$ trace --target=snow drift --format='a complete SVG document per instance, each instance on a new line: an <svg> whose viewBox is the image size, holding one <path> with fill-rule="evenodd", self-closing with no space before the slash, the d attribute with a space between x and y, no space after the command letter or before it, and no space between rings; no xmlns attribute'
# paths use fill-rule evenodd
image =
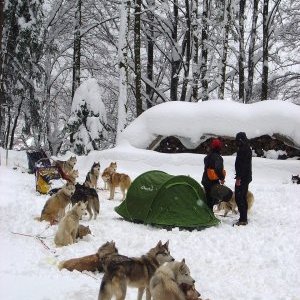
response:
<svg viewBox="0 0 300 300"><path fill-rule="evenodd" d="M273 136L275 134L280 135L300 149L300 107L292 103L276 100L270 100L249 104L244 104L230 101L216 100L203 102L194 103L186 102L169 102L154 106L146 111L136 119L121 133L118 145L129 143L132 146L137 148L146 149L157 136L178 136L186 145L187 141L191 146L197 146L208 136L214 135L218 136L235 137L236 133L244 130L249 138L253 138L265 135Z"/></svg>

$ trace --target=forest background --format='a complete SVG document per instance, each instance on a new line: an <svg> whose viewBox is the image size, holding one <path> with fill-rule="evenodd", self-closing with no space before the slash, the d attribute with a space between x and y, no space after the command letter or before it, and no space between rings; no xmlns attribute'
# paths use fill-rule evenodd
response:
<svg viewBox="0 0 300 300"><path fill-rule="evenodd" d="M269 99L277 99L289 101L299 104L300 54L300 2L292 0L219 0L71 0L0 0L0 38L1 42L0 73L0 146L8 149L31 148L43 148L53 155L71 150L78 154L86 154L90 151L108 148L115 145L119 135L127 125L144 111L158 104L169 101L184 101L193 102L220 99L241 102L246 104Z"/></svg>

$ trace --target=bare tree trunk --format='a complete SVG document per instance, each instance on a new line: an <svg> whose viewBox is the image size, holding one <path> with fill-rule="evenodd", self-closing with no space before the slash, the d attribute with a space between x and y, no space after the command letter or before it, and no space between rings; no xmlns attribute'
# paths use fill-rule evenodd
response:
<svg viewBox="0 0 300 300"><path fill-rule="evenodd" d="M261 100L266 100L268 97L268 71L269 67L268 67L269 47L269 32L268 28L269 16L269 0L264 0L263 3L263 59L262 80Z"/></svg>
<svg viewBox="0 0 300 300"><path fill-rule="evenodd" d="M7 126L5 134L5 149L8 149L9 137L10 133L11 119L10 108L8 105L7 116L8 120L7 121Z"/></svg>
<svg viewBox="0 0 300 300"><path fill-rule="evenodd" d="M81 58L81 27L82 23L81 16L81 8L82 0L77 0L77 4L75 16L75 22L74 41L73 62L73 72L72 93L72 101L77 88L79 87L80 83L80 70L81 66L80 62Z"/></svg>
<svg viewBox="0 0 300 300"><path fill-rule="evenodd" d="M3 76L3 35L4 15L4 0L0 0L0 146L3 146L4 142L4 125L5 123L3 119L4 119L4 112L3 105L5 102L4 95Z"/></svg>
<svg viewBox="0 0 300 300"><path fill-rule="evenodd" d="M75 23L74 38L73 59L73 65L72 86L72 91L71 96L73 102L74 95L77 88L79 87L80 83L80 69L81 47L81 37L80 33L81 29L81 0L77 0L77 4L75 16ZM70 137L70 142L74 144L73 132L71 132Z"/></svg>
<svg viewBox="0 0 300 300"><path fill-rule="evenodd" d="M124 129L126 125L127 115L127 96L128 78L127 73L128 75L128 33L129 21L128 17L130 13L130 1L122 0L120 8L120 16L119 37L118 48L119 70L119 86L118 109L117 132L117 141L118 141L120 134Z"/></svg>
<svg viewBox="0 0 300 300"><path fill-rule="evenodd" d="M173 13L174 17L173 22L173 27L172 36L173 42L172 49L171 68L171 72L170 93L170 97L171 101L177 101L177 95L179 78L178 76L180 65L180 60L178 54L178 49L174 48L177 47L178 34L178 0L174 0L173 5Z"/></svg>
<svg viewBox="0 0 300 300"><path fill-rule="evenodd" d="M246 0L240 0L239 15L239 59L238 63L239 73L239 97L240 101L245 102L245 78L244 74L245 56L244 34L244 23L245 15L244 17Z"/></svg>
<svg viewBox="0 0 300 300"><path fill-rule="evenodd" d="M1 37L0 68L0 115L1 113L0 122L0 140L5 147L9 146L8 145L8 140L9 130L7 133L7 128L9 128L11 119L10 111L12 103L11 95L12 94L5 90L5 82L8 82L12 80L11 74L12 70L11 66L16 52L17 40L19 33L19 27L17 21L17 1L11 1L10 5L7 9L7 15L4 21L4 13L3 0L0 0L2 8L1 9L1 22L2 26L1 33Z"/></svg>
<svg viewBox="0 0 300 300"><path fill-rule="evenodd" d="M196 102L198 99L199 79L200 77L198 64L199 62L199 50L198 29L198 0L194 0L193 2L192 23L193 41L194 45L193 46L193 73L192 94L192 101Z"/></svg>
<svg viewBox="0 0 300 300"><path fill-rule="evenodd" d="M219 99L224 99L225 88L226 78L226 67L227 61L228 47L228 43L229 31L231 24L231 0L227 0L224 4L224 26L223 45L223 49L221 61L220 83L218 94Z"/></svg>
<svg viewBox="0 0 300 300"><path fill-rule="evenodd" d="M187 85L188 87L189 77L190 66L191 54L191 22L190 7L189 0L185 0L186 14L185 16L187 29L185 36L186 42L186 52L185 59L184 72L184 76L182 90L180 101L186 101Z"/></svg>
<svg viewBox="0 0 300 300"><path fill-rule="evenodd" d="M134 49L135 59L134 57L135 63L135 86L136 108L136 113L138 117L143 111L142 105L141 86L141 57L140 53L141 43L141 10L142 0L135 0L135 4L134 13L135 17L134 22Z"/></svg>
<svg viewBox="0 0 300 300"><path fill-rule="evenodd" d="M141 43L141 8L142 0L135 0L135 4L134 13L135 17L134 22L134 49L135 59L134 57L135 63L135 87L136 107L136 111L138 117L143 111L142 105L141 86L141 57L140 53Z"/></svg>
<svg viewBox="0 0 300 300"><path fill-rule="evenodd" d="M63 137L59 138L57 135L56 142L50 141L49 138L48 138L49 152L50 150L51 155L57 156L63 144L64 140L64 138ZM53 112L54 118L54 119L58 119L59 117L59 110L57 106L58 105L56 105ZM59 126L56 122L54 125L54 132L58 132L59 130ZM51 126L50 125L50 122L49 122L47 127ZM63 129L63 131L64 133L65 129ZM64 135L62 132L62 136L64 136ZM48 131L49 133L49 128ZM48 137L50 136L46 136Z"/></svg>
<svg viewBox="0 0 300 300"><path fill-rule="evenodd" d="M35 90L33 86L29 84L28 88L29 92L30 103L29 101L30 120L30 124L32 131L32 132L34 139L35 144L38 148L41 144L42 128L41 124L42 124L41 116L40 111L41 113L41 108L37 98L35 94Z"/></svg>
<svg viewBox="0 0 300 300"><path fill-rule="evenodd" d="M269 0L264 0L263 5L263 64L262 77L262 81L261 100L264 100L268 99L269 93L268 81L269 65L268 66L269 54L270 38L274 30L274 21L275 15L278 10L281 0L276 0L270 12L269 11Z"/></svg>
<svg viewBox="0 0 300 300"><path fill-rule="evenodd" d="M248 103L252 97L253 86L254 70L254 55L257 30L258 6L259 0L254 0L253 4L252 23L251 33L250 40L248 58L248 82L246 90L246 103Z"/></svg>
<svg viewBox="0 0 300 300"><path fill-rule="evenodd" d="M202 25L202 56L200 72L201 74L202 94L202 100L204 101L208 100L208 90L207 69L208 51L207 47L208 35L208 0L203 0L203 4Z"/></svg>
<svg viewBox="0 0 300 300"><path fill-rule="evenodd" d="M17 113L14 120L12 129L10 137L9 149L12 150L14 143L14 138L15 132L20 114L23 101L24 98L23 97L19 104L17 109Z"/></svg>
<svg viewBox="0 0 300 300"><path fill-rule="evenodd" d="M151 83L152 81L153 83L153 69L154 49L154 28L153 24L154 20L154 15L152 9L154 9L155 5L155 0L147 0L148 8L150 9L147 14L149 21L149 27L147 35L147 52L148 56L147 63L147 77ZM153 96L153 92L152 87L148 84L146 84L147 105L147 108L153 107L151 101Z"/></svg>
<svg viewBox="0 0 300 300"><path fill-rule="evenodd" d="M0 46L0 50L2 50L2 42L3 34L4 18L4 0L0 0L0 44L1 42ZM2 55L1 54L0 61L1 62L2 62L2 58L1 60Z"/></svg>

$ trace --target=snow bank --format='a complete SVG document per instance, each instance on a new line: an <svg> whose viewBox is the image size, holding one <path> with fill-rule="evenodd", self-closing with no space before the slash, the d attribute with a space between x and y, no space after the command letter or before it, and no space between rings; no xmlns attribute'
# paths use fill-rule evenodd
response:
<svg viewBox="0 0 300 300"><path fill-rule="evenodd" d="M58 225L48 227L47 222L38 222L33 219L39 215L48 197L35 192L35 177L25 172L27 165L26 153L22 151L8 151L8 166L5 166L5 151L0 148L1 161L0 166L0 231L1 245L0 268L0 299L10 300L21 299L39 300L43 299L70 300L93 300L97 298L103 273L87 273L59 271L56 265L59 261L95 253L100 245L107 241L114 240L121 254L132 256L140 256L156 244L160 239L164 242L169 240L171 252L176 260L185 259L196 282L196 288L201 292L203 299L220 300L228 299L233 300L299 300L300 235L299 218L300 209L299 192L300 186L291 182L291 174L299 174L299 162L295 160L277 161L253 157L253 180L249 186L255 197L255 203L249 215L249 225L243 228L230 226L238 219L238 215L230 214L225 218L218 216L221 220L221 225L200 231L166 230L124 221L114 212L114 207L120 204L122 195L117 188L115 201L107 200L110 192L103 190L98 191L101 203L100 216L95 220L88 221L86 216L80 223L89 226L93 234L85 237L75 244L64 247L56 247L53 240ZM132 147L119 147L103 151L91 151L88 156L78 156L76 167L79 171L78 181L82 183L93 162L100 161L102 171L112 161L117 161L119 172L129 174L133 180L143 172L156 168L175 175L183 174L188 175L200 181L203 170L203 154L168 154L136 149ZM226 184L233 189L234 183L234 156L224 157L227 173ZM31 235L41 234L50 251L37 240L31 237L14 234L12 232ZM126 300L136 299L137 289L128 288ZM72 153L68 153L61 159L67 159ZM100 178L99 186L104 187Z"/></svg>
<svg viewBox="0 0 300 300"><path fill-rule="evenodd" d="M245 131L249 138L254 138L263 135L281 134L291 141L298 147L300 147L300 107L292 103L275 100L271 100L249 104L243 104L231 101L215 100L203 102L194 103L186 102L169 102L154 106L146 111L129 125L121 135L117 145L129 143L133 147L145 149L158 135L167 136L176 136L188 139L192 145L197 146L205 135L210 135L234 137L238 131Z"/></svg>

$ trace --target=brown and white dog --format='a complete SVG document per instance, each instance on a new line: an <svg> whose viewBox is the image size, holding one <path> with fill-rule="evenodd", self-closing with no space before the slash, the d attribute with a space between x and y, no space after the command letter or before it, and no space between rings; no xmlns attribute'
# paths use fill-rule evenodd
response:
<svg viewBox="0 0 300 300"><path fill-rule="evenodd" d="M103 172L101 177L104 182L104 189L108 189L107 180L112 174L116 172L117 168L117 163L115 162L111 162L109 166L110 167L105 168Z"/></svg>
<svg viewBox="0 0 300 300"><path fill-rule="evenodd" d="M151 279L150 284L150 293L154 300L187 300L187 295L181 287L182 283L193 287L195 281L190 275L190 271L183 258L181 262L177 261L165 263L157 269L154 275Z"/></svg>
<svg viewBox="0 0 300 300"><path fill-rule="evenodd" d="M47 221L51 224L57 223L65 214L65 209L68 204L71 203L71 198L75 191L75 186L71 183L68 182L60 189L47 200L42 210L40 218L36 218L36 220L43 221L43 220Z"/></svg>
<svg viewBox="0 0 300 300"><path fill-rule="evenodd" d="M74 205L70 211L68 211L66 215L60 221L58 225L58 229L55 236L54 241L57 247L58 246L64 246L72 244L76 242L77 232L78 234L79 221L82 216L82 215L86 214L86 211L87 203L82 202L80 201Z"/></svg>
<svg viewBox="0 0 300 300"><path fill-rule="evenodd" d="M174 260L169 251L168 242L163 245L160 240L157 245L151 249L146 254L139 257L129 257L116 255L116 258L111 258L105 268L105 273L102 279L98 296L98 300L110 300L114 296L116 296L118 300L124 300L126 297L127 286L138 288L138 295L137 299L141 300L145 289L146 289L146 300L151 300L151 295L149 289L150 280L157 268L165 262L169 262ZM170 300L166 298L163 300Z"/></svg>
<svg viewBox="0 0 300 300"><path fill-rule="evenodd" d="M129 175L122 173L117 173L115 172L110 175L108 173L105 178L106 183L107 182L109 189L110 193L109 200L113 200L114 199L115 191L116 187L120 187L122 194L122 201L124 200L126 196L126 192L127 192L131 184L131 180L129 176Z"/></svg>
<svg viewBox="0 0 300 300"><path fill-rule="evenodd" d="M91 234L91 230L90 230L89 226L85 226L81 224L79 224L78 230L76 236L76 238L82 239L85 236L89 234Z"/></svg>
<svg viewBox="0 0 300 300"><path fill-rule="evenodd" d="M76 156L71 156L67 161L63 161L59 160L54 161L54 166L55 166L59 169L66 175L68 175L73 169L77 161L77 160Z"/></svg>
<svg viewBox="0 0 300 300"><path fill-rule="evenodd" d="M183 292L185 296L185 300L203 300L199 297L201 296L199 292L196 290L195 285L185 284L187 283L183 283L179 285L180 288Z"/></svg>
<svg viewBox="0 0 300 300"><path fill-rule="evenodd" d="M104 266L111 256L112 257L118 254L118 250L115 245L114 241L104 243L98 250L97 253L89 255L83 257L75 258L59 262L58 269L66 269L70 271L76 270L81 272L84 271L89 271L94 272L98 270L99 272L103 272Z"/></svg>
<svg viewBox="0 0 300 300"><path fill-rule="evenodd" d="M76 184L76 180L79 176L79 174L78 170L73 169L73 170L70 171L68 175L68 181L74 184L74 185Z"/></svg>
<svg viewBox="0 0 300 300"><path fill-rule="evenodd" d="M229 212L231 211L232 213L237 214L237 205L235 199L235 193L233 193L233 195L231 199L227 202L220 202L217 207L218 212L219 211L224 210L224 217L226 217L228 213ZM253 205L254 201L254 197L252 193L253 192L248 191L247 195L248 211L249 212Z"/></svg>

